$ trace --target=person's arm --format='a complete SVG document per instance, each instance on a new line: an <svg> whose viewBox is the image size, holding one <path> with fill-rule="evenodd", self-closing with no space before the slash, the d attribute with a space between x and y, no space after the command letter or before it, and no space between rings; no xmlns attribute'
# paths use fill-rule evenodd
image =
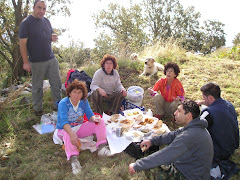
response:
<svg viewBox="0 0 240 180"><path fill-rule="evenodd" d="M179 129L178 129L174 131L172 131L168 133L163 134L158 136L156 136L151 139L150 140L152 145L158 146L163 145L167 145L172 143L178 134L179 134L185 129L183 128Z"/></svg>
<svg viewBox="0 0 240 180"><path fill-rule="evenodd" d="M153 88L152 89L152 90L158 92L156 91L160 91L160 87L163 86L164 79L162 78L160 79L155 83Z"/></svg>
<svg viewBox="0 0 240 180"><path fill-rule="evenodd" d="M114 69L113 72L114 70L114 81L116 82L113 82L114 86L116 91L120 92L124 89L125 91L125 89L122 84L120 78L120 76L117 70Z"/></svg>
<svg viewBox="0 0 240 180"><path fill-rule="evenodd" d="M90 85L90 89L93 91L98 91L101 96L107 97L107 94L105 90L100 87L101 81L102 83L101 69L98 69L94 74L92 80L92 81Z"/></svg>
<svg viewBox="0 0 240 180"><path fill-rule="evenodd" d="M57 129L63 129L63 128L65 124L69 124L70 126L70 123L68 121L68 110L67 101L69 101L65 98L61 100L58 105L58 113L57 111L58 115L57 124Z"/></svg>
<svg viewBox="0 0 240 180"><path fill-rule="evenodd" d="M206 119L208 123L208 128L210 128L212 126L213 122L213 120L211 116L207 110L205 111L201 114L200 118Z"/></svg>
<svg viewBox="0 0 240 180"><path fill-rule="evenodd" d="M54 42L56 42L58 40L58 36L54 33L51 34L52 39L50 39Z"/></svg>
<svg viewBox="0 0 240 180"><path fill-rule="evenodd" d="M171 164L171 163L176 161L180 158L182 158L183 154L188 151L188 147L185 144L183 139L181 138L177 138L179 139L176 139L168 146L144 158L138 160L132 165L135 171L137 171L154 168L159 166L162 165L166 165Z"/></svg>
<svg viewBox="0 0 240 180"><path fill-rule="evenodd" d="M84 110L85 113L88 119L88 120L93 122L94 121L93 117L94 119L94 114L89 104L88 100L83 101L85 100L81 100L81 105Z"/></svg>
<svg viewBox="0 0 240 180"><path fill-rule="evenodd" d="M23 61L23 69L27 71L28 72L32 71L31 70L31 67L29 63L27 52L27 44L28 38L22 38L24 39L20 39L20 50Z"/></svg>
<svg viewBox="0 0 240 180"><path fill-rule="evenodd" d="M198 105L198 106L205 105L205 100L199 100L195 101Z"/></svg>

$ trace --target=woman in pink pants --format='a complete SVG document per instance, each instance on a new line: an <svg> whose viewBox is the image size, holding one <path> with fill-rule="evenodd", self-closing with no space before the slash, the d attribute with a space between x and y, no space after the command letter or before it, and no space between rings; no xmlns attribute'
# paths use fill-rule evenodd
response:
<svg viewBox="0 0 240 180"><path fill-rule="evenodd" d="M93 111L91 109L87 99L87 91L85 83L76 79L67 87L67 97L63 98L59 103L58 107L57 128L58 133L57 134L59 138L63 140L65 146L65 150L68 161L70 158L72 167L73 174L78 174L81 170L81 166L79 162L77 157L79 154L78 145L79 147L79 142L78 138L83 138L95 134L97 138L97 142L96 146L97 146L99 156L110 156L111 154L110 149L106 147L107 142L106 137L106 129L105 124L103 119L97 119L94 115ZM83 123L84 114L86 114L89 121Z"/></svg>

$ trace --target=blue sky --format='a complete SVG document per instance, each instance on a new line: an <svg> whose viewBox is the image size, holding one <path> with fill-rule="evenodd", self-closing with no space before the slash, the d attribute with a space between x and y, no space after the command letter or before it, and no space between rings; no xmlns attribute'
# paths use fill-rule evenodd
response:
<svg viewBox="0 0 240 180"><path fill-rule="evenodd" d="M70 5L71 17L57 17L50 19L53 27L57 28L64 27L69 29L69 31L63 34L59 39L58 45L59 43L65 46L69 45L72 39L76 42L79 41L84 42L84 46L92 48L94 45L93 39L97 37L98 33L95 31L95 27L91 15L95 12L107 7L110 2L117 2L114 0L91 0L85 1L77 0L73 0L73 3ZM195 10L200 12L202 16L202 20L217 20L225 24L226 42L226 46L231 46L234 38L240 31L240 24L238 20L240 16L240 12L238 9L240 6L240 0L227 0L229 1L221 0L180 0L184 7L191 6L191 5L195 7ZM116 1L121 5L125 5L129 4L129 0Z"/></svg>

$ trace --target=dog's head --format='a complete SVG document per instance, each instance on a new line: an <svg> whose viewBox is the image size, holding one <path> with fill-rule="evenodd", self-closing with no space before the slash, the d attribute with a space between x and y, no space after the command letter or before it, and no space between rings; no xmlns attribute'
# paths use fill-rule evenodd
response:
<svg viewBox="0 0 240 180"><path fill-rule="evenodd" d="M152 67L154 65L155 59L152 57L147 57L145 61L145 65L150 66L148 67Z"/></svg>
<svg viewBox="0 0 240 180"><path fill-rule="evenodd" d="M131 54L130 58L132 59L130 60L138 60L138 54L136 53L132 53L134 54Z"/></svg>

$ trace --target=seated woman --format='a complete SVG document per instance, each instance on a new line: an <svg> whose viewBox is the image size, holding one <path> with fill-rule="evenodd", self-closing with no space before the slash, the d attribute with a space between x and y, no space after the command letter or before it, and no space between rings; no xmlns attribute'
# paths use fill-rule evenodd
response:
<svg viewBox="0 0 240 180"><path fill-rule="evenodd" d="M179 66L175 63L168 62L164 67L164 74L167 76L162 78L156 82L153 88L149 88L148 90L150 94L154 97L154 103L156 107L156 112L158 113L154 116L161 120L163 116L170 116L172 120L174 126L174 117L173 115L181 101L185 100L184 99L184 95L185 93L181 82L176 78L180 72L180 70ZM158 90L160 94L157 93Z"/></svg>
<svg viewBox="0 0 240 180"><path fill-rule="evenodd" d="M57 126L56 132L58 137L64 142L66 155L68 160L71 159L72 170L73 174L78 174L81 170L81 166L77 158L79 154L79 149L78 151L79 143L79 138L83 138L95 134L97 138L97 144L96 144L98 151L98 156L110 156L111 154L110 150L106 146L107 142L106 137L106 129L105 124L103 118L98 122L95 118L94 114L89 105L89 103L86 97L88 92L85 83L76 79L67 87L67 97L63 98L59 103L58 107ZM85 112L89 121L83 123L83 118Z"/></svg>
<svg viewBox="0 0 240 180"><path fill-rule="evenodd" d="M118 72L116 69L118 64L116 59L114 56L106 54L101 61L101 68L96 71L93 77L90 87L93 92L92 95L92 100L95 111L100 114L103 114L103 102L107 102L109 106L109 110L108 114L117 113L118 113L119 109L120 109L121 103L123 100L127 95L127 93L125 89L121 83L120 77Z"/></svg>

